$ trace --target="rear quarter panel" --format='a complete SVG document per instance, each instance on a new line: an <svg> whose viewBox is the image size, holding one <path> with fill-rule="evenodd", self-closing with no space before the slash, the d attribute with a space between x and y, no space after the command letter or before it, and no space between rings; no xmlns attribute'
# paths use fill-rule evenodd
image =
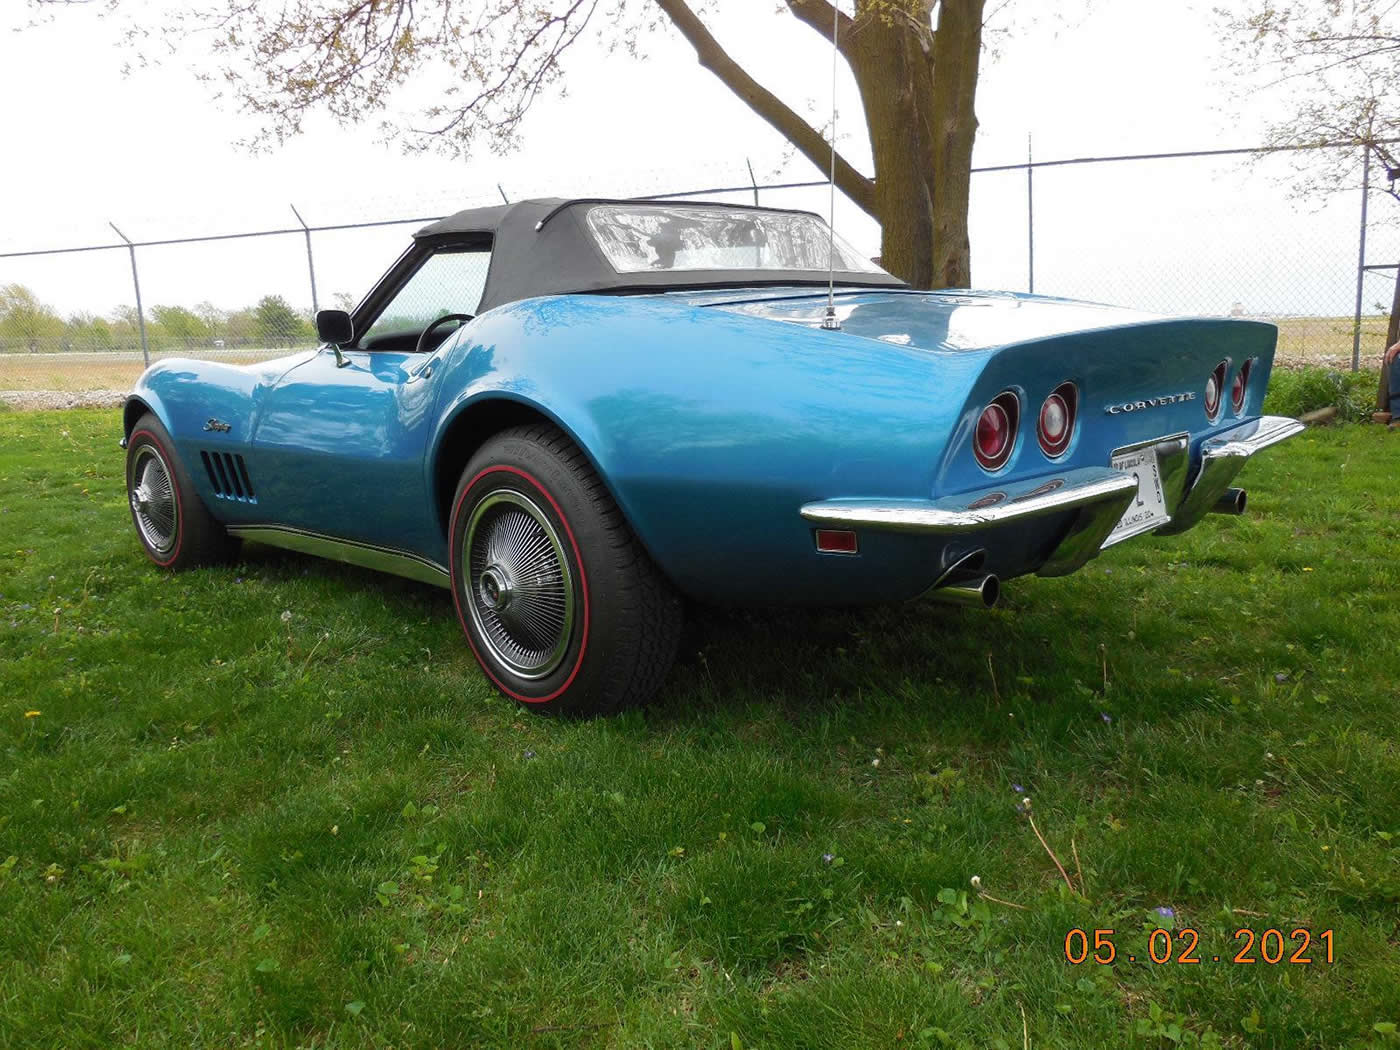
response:
<svg viewBox="0 0 1400 1050"><path fill-rule="evenodd" d="M684 592L707 600L757 602L871 600L910 587L895 559L868 559L863 568L815 561L810 531L796 511L803 502L845 492L871 492L910 498L925 498L934 486L947 435L954 429L984 362L975 354L938 354L691 306L665 298L570 296L519 302L488 313L448 355L441 428L485 398L507 397L532 404L558 422L584 449L654 559Z"/></svg>

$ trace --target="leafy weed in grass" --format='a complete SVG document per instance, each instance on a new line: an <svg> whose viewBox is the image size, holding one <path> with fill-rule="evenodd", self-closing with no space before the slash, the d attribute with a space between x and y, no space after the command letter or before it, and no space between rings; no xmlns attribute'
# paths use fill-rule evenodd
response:
<svg viewBox="0 0 1400 1050"><path fill-rule="evenodd" d="M679 666L650 711L582 724L535 719L493 693L473 664L443 591L250 545L238 566L170 577L143 561L128 521L112 412L0 417L0 1035L0 1045L939 1047L1392 1046L1400 1005L1395 925L1400 889L1400 760L1395 749L1400 527L1395 436L1354 426L1308 433L1246 468L1250 514L1209 520L1186 536L1117 546L1070 579L1013 581L1004 607L982 615L929 604L860 611L700 614L701 660ZM1335 930L1334 964L1066 964L1066 931L1112 927L1124 956L1155 928L1199 930L1203 957L1233 955L1237 928ZM1015 803L1025 795L1064 876Z"/></svg>

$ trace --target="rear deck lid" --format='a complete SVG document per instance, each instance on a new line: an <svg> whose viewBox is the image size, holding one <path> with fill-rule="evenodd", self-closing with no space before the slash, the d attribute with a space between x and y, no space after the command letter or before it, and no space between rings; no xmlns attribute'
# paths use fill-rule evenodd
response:
<svg viewBox="0 0 1400 1050"><path fill-rule="evenodd" d="M1062 299L997 292L845 291L838 288L835 305L843 334L944 353L982 350L1058 335L1150 323L1164 319L1157 315L1116 307ZM693 305L712 307L751 317L820 328L826 309L825 291L795 290L750 291L741 298L733 292L688 295Z"/></svg>

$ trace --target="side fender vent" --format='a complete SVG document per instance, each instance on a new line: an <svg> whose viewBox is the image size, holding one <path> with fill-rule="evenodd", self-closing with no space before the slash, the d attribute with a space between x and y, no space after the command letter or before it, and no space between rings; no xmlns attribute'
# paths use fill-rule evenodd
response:
<svg viewBox="0 0 1400 1050"><path fill-rule="evenodd" d="M215 497L249 503L257 503L255 492L242 455L213 451L201 451L200 456Z"/></svg>

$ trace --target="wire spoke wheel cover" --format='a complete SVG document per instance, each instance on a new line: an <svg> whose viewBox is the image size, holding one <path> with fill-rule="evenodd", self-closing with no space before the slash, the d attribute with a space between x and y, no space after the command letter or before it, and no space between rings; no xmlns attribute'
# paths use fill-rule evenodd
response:
<svg viewBox="0 0 1400 1050"><path fill-rule="evenodd" d="M558 668L569 650L576 610L574 579L560 537L547 515L528 496L512 488L498 488L485 495L472 510L462 547L462 568L466 586L466 604L477 632L495 658L520 677L533 680L546 677Z"/></svg>
<svg viewBox="0 0 1400 1050"><path fill-rule="evenodd" d="M168 554L174 547L178 536L179 508L169 466L157 448L150 444L144 444L136 451L130 477L129 499L135 522L143 540L152 551L161 556Z"/></svg>

